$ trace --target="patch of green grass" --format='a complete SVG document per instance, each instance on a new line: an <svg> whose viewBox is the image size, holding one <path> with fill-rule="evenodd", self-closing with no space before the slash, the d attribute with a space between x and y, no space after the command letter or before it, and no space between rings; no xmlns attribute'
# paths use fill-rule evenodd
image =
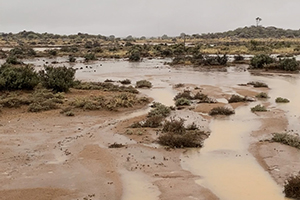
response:
<svg viewBox="0 0 300 200"><path fill-rule="evenodd" d="M254 112L266 112L267 110L265 106L258 104L260 105L257 105L251 108L251 111Z"/></svg>

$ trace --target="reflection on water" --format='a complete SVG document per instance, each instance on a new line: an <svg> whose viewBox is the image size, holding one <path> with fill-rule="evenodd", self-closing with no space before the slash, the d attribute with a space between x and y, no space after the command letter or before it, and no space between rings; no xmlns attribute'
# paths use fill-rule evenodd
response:
<svg viewBox="0 0 300 200"><path fill-rule="evenodd" d="M191 172L202 177L197 183L209 189L214 193L222 200L245 200L264 199L281 200L285 199L281 191L281 188L275 183L267 172L258 164L253 156L247 151L250 132L259 128L260 124L255 115L249 112L251 104L249 106L236 109L236 114L233 116L226 119L214 119L210 125L211 131L211 136L205 141L204 146L201 150L193 150L189 151L182 156L182 167Z"/></svg>

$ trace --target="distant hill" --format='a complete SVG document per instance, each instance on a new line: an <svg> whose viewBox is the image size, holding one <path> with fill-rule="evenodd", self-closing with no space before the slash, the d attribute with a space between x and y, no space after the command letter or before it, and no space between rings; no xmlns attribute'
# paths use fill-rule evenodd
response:
<svg viewBox="0 0 300 200"><path fill-rule="evenodd" d="M250 27L238 28L232 31L228 31L220 33L212 33L204 34L198 35L200 34L194 34L193 37L208 39L223 38L229 37L234 38L244 38L248 39L255 38L300 38L300 30L294 30L286 29L288 30L274 27L252 26Z"/></svg>

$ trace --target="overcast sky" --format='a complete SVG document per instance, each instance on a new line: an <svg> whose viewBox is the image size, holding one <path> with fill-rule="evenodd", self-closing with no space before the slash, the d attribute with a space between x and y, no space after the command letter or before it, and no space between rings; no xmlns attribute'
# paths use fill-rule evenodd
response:
<svg viewBox="0 0 300 200"><path fill-rule="evenodd" d="M0 0L0 32L11 32L15 33L25 30L29 31L54 33L63 34L73 34L82 33L99 34L107 36L112 35L120 37L125 37L131 35L138 37L143 36L160 36L164 34L171 36L176 36L181 33L192 34L196 33L221 32L247 26L255 25L255 18L258 17L262 18L261 25L266 26L274 26L287 29L300 29L300 0L194 0Z"/></svg>

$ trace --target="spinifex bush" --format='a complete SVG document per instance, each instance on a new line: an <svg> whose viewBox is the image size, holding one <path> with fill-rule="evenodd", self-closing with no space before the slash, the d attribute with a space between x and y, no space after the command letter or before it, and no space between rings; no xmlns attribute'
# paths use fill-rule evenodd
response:
<svg viewBox="0 0 300 200"><path fill-rule="evenodd" d="M275 61L273 58L268 55L262 54L258 55L255 55L252 59L251 57L250 64L251 66L256 69L261 69L266 65L272 63L276 62Z"/></svg>
<svg viewBox="0 0 300 200"><path fill-rule="evenodd" d="M286 197L291 198L297 200L299 200L300 198L300 173L297 174L299 175L291 176L287 179L285 184L284 187L284 191L283 191Z"/></svg>
<svg viewBox="0 0 300 200"><path fill-rule="evenodd" d="M24 66L20 66L16 67L5 64L0 67L0 90L21 90L23 89L28 90L32 90L39 82L38 74L35 72L33 67L28 65Z"/></svg>
<svg viewBox="0 0 300 200"><path fill-rule="evenodd" d="M51 89L57 92L66 92L70 90L68 89L74 85L75 75L75 69L71 68L64 67L60 67L44 66L45 69L40 71L39 73L43 86L47 88L47 89Z"/></svg>
<svg viewBox="0 0 300 200"><path fill-rule="evenodd" d="M171 112L171 109L168 107L160 103L153 103L153 109L150 110L147 116L149 118L154 116L165 117L169 116Z"/></svg>

